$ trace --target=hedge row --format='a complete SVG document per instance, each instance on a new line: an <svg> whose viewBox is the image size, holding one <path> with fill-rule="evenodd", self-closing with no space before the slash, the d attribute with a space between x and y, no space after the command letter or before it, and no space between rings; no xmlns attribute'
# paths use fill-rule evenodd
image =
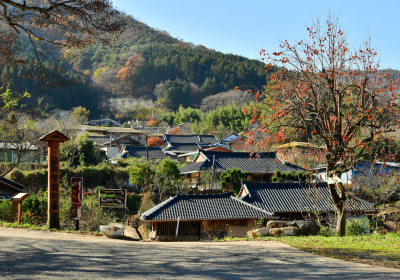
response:
<svg viewBox="0 0 400 280"><path fill-rule="evenodd" d="M98 186L103 186L107 188L120 188L129 177L129 168L120 168L108 165L100 166L79 167L75 169L71 168L60 168L60 182L64 180L70 181L71 177L83 177L83 184L85 190L96 188ZM9 177L10 179L22 184L25 186L25 191L29 191L36 192L40 190L47 190L47 169L42 169L44 170L28 171L14 170Z"/></svg>

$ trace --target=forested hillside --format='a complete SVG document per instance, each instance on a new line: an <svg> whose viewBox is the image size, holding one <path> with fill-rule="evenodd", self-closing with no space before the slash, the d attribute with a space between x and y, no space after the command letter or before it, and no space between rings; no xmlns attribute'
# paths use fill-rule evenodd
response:
<svg viewBox="0 0 400 280"><path fill-rule="evenodd" d="M176 109L181 105L199 107L203 98L240 86L250 85L260 88L267 83L269 73L265 73L263 62L252 60L236 55L220 53L200 45L196 46L173 38L167 32L152 28L125 15L120 15L129 19L129 25L118 41L106 47L97 42L85 50L73 51L67 51L61 55L65 58L65 64L59 66L65 68L65 74L63 78L75 80L74 86L45 88L33 80L33 76L25 73L32 73L35 66L22 69L7 67L2 67L2 79L6 79L10 87L17 91L27 90L34 97L44 96L46 101L54 105L52 107L67 110L79 105L86 107L92 112L92 117L106 113L107 108L101 108L101 112L97 111L103 98L118 97L125 97L158 100L158 105L172 110ZM33 55L27 52L23 55Z"/></svg>

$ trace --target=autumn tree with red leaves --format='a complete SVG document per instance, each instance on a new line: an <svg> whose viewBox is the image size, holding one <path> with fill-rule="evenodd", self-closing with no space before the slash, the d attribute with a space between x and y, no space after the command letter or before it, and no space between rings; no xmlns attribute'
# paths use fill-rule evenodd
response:
<svg viewBox="0 0 400 280"><path fill-rule="evenodd" d="M116 77L120 79L124 84L124 86L125 90L129 90L132 89L132 82L133 84L132 76L137 68L141 66L143 63L143 59L141 55L137 53L133 54L135 55L130 56L128 60L125 64L125 67L119 70L117 75Z"/></svg>
<svg viewBox="0 0 400 280"><path fill-rule="evenodd" d="M393 139L393 133L399 128L400 114L398 81L379 70L380 65L377 52L371 44L370 38L363 40L359 47L351 46L336 16L330 15L324 23L316 19L307 29L307 36L302 40L290 43L286 40L281 42L279 52L268 53L263 49L260 54L266 63L266 71L273 66L283 66L282 70L273 75L268 90L263 93L258 92L256 98L265 95L265 99L248 110L252 115L252 123L262 123L258 130L265 133L288 131L297 135L310 135L306 141L325 146L326 153L318 155L318 160L325 156L329 191L336 210L337 220L337 235L344 236L346 232L346 205L352 202L347 201L346 186L338 179L344 173L352 169L358 161L368 157L372 163L376 161L394 161L394 155L389 149L375 150L384 139L389 144ZM270 140L266 138L255 142L261 146L268 145ZM259 107L268 107L269 113L264 115L259 113ZM249 144L256 140L249 134Z"/></svg>
<svg viewBox="0 0 400 280"><path fill-rule="evenodd" d="M161 147L165 144L164 143L160 137L154 137L152 136L148 138L147 142L147 146L150 147Z"/></svg>

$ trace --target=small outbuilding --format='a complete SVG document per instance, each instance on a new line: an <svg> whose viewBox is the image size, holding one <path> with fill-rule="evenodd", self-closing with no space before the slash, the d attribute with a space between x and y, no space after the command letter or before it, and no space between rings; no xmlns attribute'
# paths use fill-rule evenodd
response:
<svg viewBox="0 0 400 280"><path fill-rule="evenodd" d="M303 214L315 211L322 213L335 212L335 209L329 193L328 185L325 183L258 183L243 181L238 197L242 200L254 206L264 210L273 212L283 220L291 221L292 220L303 220ZM352 213L368 212L375 211L375 206L368 202L352 195L348 193L347 198L346 211Z"/></svg>
<svg viewBox="0 0 400 280"><path fill-rule="evenodd" d="M140 219L149 226L150 230L149 236L153 239L167 241L192 241L217 237L223 237L228 235L237 236L244 236L250 230L255 229L257 220L261 218L265 220L280 219L274 213L266 211L250 204L234 196L232 192L216 194L190 194L188 195L178 194L174 197L172 197L140 215Z"/></svg>

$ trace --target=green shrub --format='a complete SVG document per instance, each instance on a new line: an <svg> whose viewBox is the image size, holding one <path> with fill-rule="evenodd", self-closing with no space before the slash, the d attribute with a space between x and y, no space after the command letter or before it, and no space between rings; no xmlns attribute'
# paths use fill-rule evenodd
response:
<svg viewBox="0 0 400 280"><path fill-rule="evenodd" d="M369 220L366 218L354 218L352 219L348 219L346 222L346 235L365 235L369 233Z"/></svg>
<svg viewBox="0 0 400 280"><path fill-rule="evenodd" d="M9 201L4 198L0 200L0 221L9 222L13 222L14 220L13 213L13 205L12 201Z"/></svg>
<svg viewBox="0 0 400 280"><path fill-rule="evenodd" d="M320 228L319 235L328 237L329 236L334 236L335 234L333 230L329 227L325 226L321 226Z"/></svg>
<svg viewBox="0 0 400 280"><path fill-rule="evenodd" d="M47 200L48 198L42 192L37 196L33 194L32 194L23 201L22 206L22 211L24 214L22 220L22 222L30 224L41 225L45 223L46 223L47 215L47 206L48 202Z"/></svg>
<svg viewBox="0 0 400 280"><path fill-rule="evenodd" d="M138 211L140 209L142 198L142 196L137 194L128 194L127 197L127 206L130 212L131 211Z"/></svg>

